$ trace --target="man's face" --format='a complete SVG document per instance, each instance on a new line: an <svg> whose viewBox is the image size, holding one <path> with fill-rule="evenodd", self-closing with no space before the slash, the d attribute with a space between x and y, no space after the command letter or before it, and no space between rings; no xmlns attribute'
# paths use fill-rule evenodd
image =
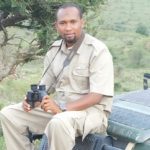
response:
<svg viewBox="0 0 150 150"><path fill-rule="evenodd" d="M82 17L81 19L80 17L78 9L74 7L67 7L69 8L60 9L57 14L57 20L55 26L56 24L56 28L61 37L65 40L68 46L70 46L74 44L79 38L82 32L84 24Z"/></svg>

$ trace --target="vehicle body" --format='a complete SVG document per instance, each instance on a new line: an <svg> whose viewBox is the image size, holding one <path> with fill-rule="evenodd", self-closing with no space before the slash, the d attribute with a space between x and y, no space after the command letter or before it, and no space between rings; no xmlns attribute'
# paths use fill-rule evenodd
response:
<svg viewBox="0 0 150 150"><path fill-rule="evenodd" d="M150 79L150 74L144 74L144 89L141 90L128 92L121 95L115 96L111 115L109 119L108 134L114 137L114 146L122 149L133 150L150 150L150 88L148 88L148 79Z"/></svg>

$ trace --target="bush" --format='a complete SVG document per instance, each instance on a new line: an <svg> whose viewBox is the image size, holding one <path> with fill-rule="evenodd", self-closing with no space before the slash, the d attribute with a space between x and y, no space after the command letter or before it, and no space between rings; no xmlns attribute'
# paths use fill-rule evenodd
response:
<svg viewBox="0 0 150 150"><path fill-rule="evenodd" d="M137 33L147 36L149 35L147 27L141 24L139 24L136 30L136 34Z"/></svg>

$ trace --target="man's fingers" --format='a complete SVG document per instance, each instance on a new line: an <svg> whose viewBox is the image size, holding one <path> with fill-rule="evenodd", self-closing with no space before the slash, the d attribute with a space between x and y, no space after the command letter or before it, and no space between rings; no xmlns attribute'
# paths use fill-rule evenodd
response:
<svg viewBox="0 0 150 150"><path fill-rule="evenodd" d="M47 95L43 97L43 100L50 99L50 96Z"/></svg>
<svg viewBox="0 0 150 150"><path fill-rule="evenodd" d="M55 114L61 112L61 111L55 102L54 100L53 102L53 98L52 100L48 95L44 97L41 104L41 107L44 111L54 113Z"/></svg>
<svg viewBox="0 0 150 150"><path fill-rule="evenodd" d="M28 112L29 110L30 112L31 108L30 103L29 105L25 99L23 102L23 107L24 111Z"/></svg>

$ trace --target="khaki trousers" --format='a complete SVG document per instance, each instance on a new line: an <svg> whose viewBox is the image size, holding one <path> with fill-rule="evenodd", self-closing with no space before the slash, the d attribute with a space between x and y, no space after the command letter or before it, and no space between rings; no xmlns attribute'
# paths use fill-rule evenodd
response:
<svg viewBox="0 0 150 150"><path fill-rule="evenodd" d="M87 112L85 111L67 111L53 116L51 113L47 113L43 111L43 110L39 108L33 109L33 110L29 112L25 112L22 108L22 103L18 103L20 104L11 105L6 107L1 110L0 114L0 118L5 139L7 150L35 150L34 146L29 140L27 136L28 134L27 128L29 127L29 129L31 132L40 134L44 133L47 135L48 139L49 150L70 150L74 147L75 141L75 137L81 135L83 135L84 130L84 126L87 114ZM101 123L104 119L104 114L99 114Z"/></svg>

